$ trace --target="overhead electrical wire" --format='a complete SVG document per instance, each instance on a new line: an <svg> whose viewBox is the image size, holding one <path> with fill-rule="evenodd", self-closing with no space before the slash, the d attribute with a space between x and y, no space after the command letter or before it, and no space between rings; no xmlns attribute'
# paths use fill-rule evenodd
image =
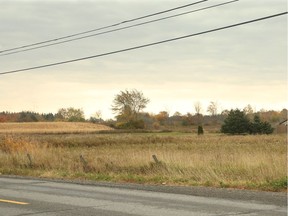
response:
<svg viewBox="0 0 288 216"><path fill-rule="evenodd" d="M66 43L83 39L97 36L118 31L135 27L164 20L176 17L181 16L192 13L209 9L225 5L239 1L240 0L233 0L231 1L230 1L209 6L198 9L188 11L173 15L160 18L132 25L124 27L114 29L98 33L84 36L66 40L62 41L39 46L26 49L22 49L17 51L9 52L4 54L0 54L0 56L5 56L23 52L34 50L46 47L48 47L60 44Z"/></svg>
<svg viewBox="0 0 288 216"><path fill-rule="evenodd" d="M169 39L151 43L146 44L132 47L124 49L113 51L95 55L80 58L64 61L49 64L37 66L26 68L8 71L4 72L0 72L0 76L1 75L16 73L32 70L49 67L64 64L95 58L101 57L129 51L147 47L154 46L156 45L174 41L192 37L209 33L227 29L256 22L264 20L269 19L287 14L287 12L288 11L259 18L238 23L208 30L183 36Z"/></svg>
<svg viewBox="0 0 288 216"><path fill-rule="evenodd" d="M39 42L21 46L4 50L0 50L0 53L21 49L29 47L47 43L65 39L81 35L97 31L113 27L123 24L139 20L150 17L166 13L176 10L191 6L208 1L209 0L203 0L199 1L183 5L169 9L154 13L131 19L127 20L114 24L98 28L82 32L69 35L52 39Z"/></svg>

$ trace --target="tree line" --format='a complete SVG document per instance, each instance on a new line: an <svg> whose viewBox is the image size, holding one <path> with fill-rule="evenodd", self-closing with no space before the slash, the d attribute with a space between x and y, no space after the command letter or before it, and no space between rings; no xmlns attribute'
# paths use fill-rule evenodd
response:
<svg viewBox="0 0 288 216"><path fill-rule="evenodd" d="M81 109L71 107L67 108L60 108L57 113L38 113L29 111L25 111L13 113L9 112L0 112L0 122L46 122L60 121L77 122L82 122L87 121L95 123L102 123L115 128L124 129L154 129L189 128L192 126L198 127L198 131L203 132L203 126L217 126L221 128L221 132L226 133L238 134L245 133L269 133L272 129L268 125L277 123L286 119L287 119L287 109L283 109L281 112L260 110L259 112L254 112L251 105L247 105L242 111L238 109L232 110L223 110L220 114L217 102L211 101L206 110L209 114L207 115L202 114L205 110L199 101L194 104L194 114L190 113L182 114L178 111L171 115L168 111L161 111L156 114L144 112L144 110L150 101L142 92L135 89L121 91L115 96L112 102L111 108L115 115L115 120L103 120L100 110L93 116L85 120L84 111ZM246 128L239 131L230 131L234 128L242 128ZM242 125L232 125L239 120Z"/></svg>
<svg viewBox="0 0 288 216"><path fill-rule="evenodd" d="M247 105L242 111L238 109L233 110L225 110L218 114L218 103L212 101L207 108L207 112L211 114L208 116L203 116L201 113L203 110L201 103L197 101L194 105L195 111L195 115L188 113L184 115L176 111L171 117L167 112L163 111L155 115L141 112L149 102L148 98L144 97L143 93L134 89L129 91L128 90L122 91L117 95L115 97L113 102L112 109L115 112L117 121L116 126L118 128L130 129L139 128L141 129L146 127L152 123L153 128L156 129L164 125L169 125L187 126L198 125L198 134L204 134L203 125L205 124L216 125L221 123L221 132L229 134L268 134L272 133L274 129L270 123L271 121L276 122L281 120L287 118L287 110L285 109L280 112L268 111L269 112L262 111L258 113L254 113L251 105ZM270 122L264 118L270 117Z"/></svg>
<svg viewBox="0 0 288 216"><path fill-rule="evenodd" d="M57 113L39 113L30 111L14 112L0 112L0 122L48 122L61 121L78 122L82 122L86 121L85 119L83 110L70 107L71 108L63 108L59 109Z"/></svg>

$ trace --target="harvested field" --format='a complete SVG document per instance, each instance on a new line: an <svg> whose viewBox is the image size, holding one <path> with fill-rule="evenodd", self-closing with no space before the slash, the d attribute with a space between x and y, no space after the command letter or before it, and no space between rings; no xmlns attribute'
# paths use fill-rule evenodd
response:
<svg viewBox="0 0 288 216"><path fill-rule="evenodd" d="M105 125L82 122L32 122L34 123L28 122L30 123L0 123L0 133L56 133L54 134L61 133L82 133L86 132L87 133L100 131L107 130L113 130L113 129Z"/></svg>

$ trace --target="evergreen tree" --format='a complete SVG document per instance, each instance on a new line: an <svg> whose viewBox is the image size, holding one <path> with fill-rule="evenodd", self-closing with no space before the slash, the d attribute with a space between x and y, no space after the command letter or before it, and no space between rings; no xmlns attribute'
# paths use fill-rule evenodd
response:
<svg viewBox="0 0 288 216"><path fill-rule="evenodd" d="M269 122L263 121L265 122L262 122L259 116L260 115L255 115L254 118L254 122L252 123L250 123L250 133L253 134L269 134L273 133L274 130Z"/></svg>
<svg viewBox="0 0 288 216"><path fill-rule="evenodd" d="M254 118L254 122L250 123L250 134L255 134L260 133L262 126L262 125L259 115L255 115Z"/></svg>
<svg viewBox="0 0 288 216"><path fill-rule="evenodd" d="M222 133L233 134L269 134L273 133L273 129L270 123L265 121L264 122L260 119L259 115L255 115L252 123L251 121L250 123L249 119L245 113L245 111L241 111L237 109L235 110L231 110L228 114L227 118L224 120L224 124L222 125L221 130Z"/></svg>
<svg viewBox="0 0 288 216"><path fill-rule="evenodd" d="M265 122L262 123L262 134L269 134L273 133L274 129L271 125L270 123L265 121Z"/></svg>
<svg viewBox="0 0 288 216"><path fill-rule="evenodd" d="M222 125L221 130L222 133L233 134L245 134L250 132L250 124L249 120L245 114L245 113L241 111L238 109L234 110L231 110L228 115L226 119L224 120L224 124Z"/></svg>

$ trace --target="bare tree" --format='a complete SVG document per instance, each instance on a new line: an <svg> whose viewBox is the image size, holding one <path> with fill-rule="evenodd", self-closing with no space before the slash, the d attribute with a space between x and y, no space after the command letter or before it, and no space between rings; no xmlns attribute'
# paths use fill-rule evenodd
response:
<svg viewBox="0 0 288 216"><path fill-rule="evenodd" d="M254 112L252 107L249 103L246 107L245 106L243 110L246 115L252 115Z"/></svg>
<svg viewBox="0 0 288 216"><path fill-rule="evenodd" d="M202 119L203 117L201 113L202 111L202 106L200 102L198 101L194 103L194 107L196 114L197 118L197 122L198 126L202 124Z"/></svg>
<svg viewBox="0 0 288 216"><path fill-rule="evenodd" d="M102 123L103 121L102 117L102 113L101 110L96 111L90 118L89 121L93 123Z"/></svg>
<svg viewBox="0 0 288 216"><path fill-rule="evenodd" d="M194 108L197 115L200 115L202 111L202 106L200 102L198 101L194 103Z"/></svg>
<svg viewBox="0 0 288 216"><path fill-rule="evenodd" d="M94 118L101 119L102 119L102 114L101 110L97 110L99 111L96 111L94 115L96 117Z"/></svg>
<svg viewBox="0 0 288 216"><path fill-rule="evenodd" d="M211 115L212 116L216 116L217 114L218 109L218 105L217 102L215 102L211 101L207 109L207 113L208 111Z"/></svg>

